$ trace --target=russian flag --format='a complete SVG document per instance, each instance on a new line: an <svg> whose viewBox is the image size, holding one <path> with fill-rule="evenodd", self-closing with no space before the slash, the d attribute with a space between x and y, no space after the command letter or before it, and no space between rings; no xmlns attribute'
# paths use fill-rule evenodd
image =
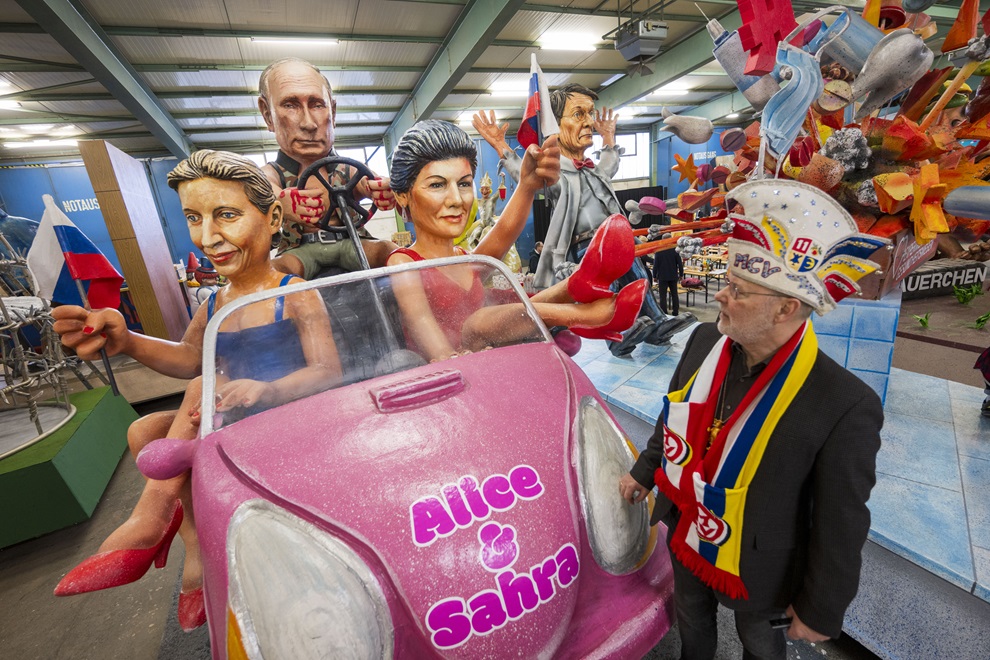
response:
<svg viewBox="0 0 990 660"><path fill-rule="evenodd" d="M524 115L517 134L518 141L525 149L532 144L540 145L547 136L559 133L559 128L551 110L549 95L549 91L545 84L542 71L537 62L535 53L531 53L531 75L529 85L529 95Z"/></svg>
<svg viewBox="0 0 990 660"><path fill-rule="evenodd" d="M103 254L69 219L59 208L50 195L43 195L45 211L36 235L27 255L28 266L37 283L37 296L63 304L83 304L75 280L89 281L88 296L89 307L93 309L120 307L120 287L124 279Z"/></svg>

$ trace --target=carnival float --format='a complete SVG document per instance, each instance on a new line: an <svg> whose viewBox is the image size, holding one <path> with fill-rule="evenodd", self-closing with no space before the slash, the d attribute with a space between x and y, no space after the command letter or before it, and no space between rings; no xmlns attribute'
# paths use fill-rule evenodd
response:
<svg viewBox="0 0 990 660"><path fill-rule="evenodd" d="M715 44L715 56L759 115L745 128L728 128L718 136L723 149L733 154L731 163L699 163L677 156L673 171L691 187L663 208L676 225L670 229L696 232L689 237L672 237L638 246L639 254L675 246L686 256L724 240L729 227L717 227L733 211L724 207L725 193L751 179L794 179L827 192L851 214L862 233L891 240L891 246L871 257L883 265L882 271L862 282L864 298L879 298L894 289L910 272L934 255L941 242L945 257L986 261L988 245L978 239L990 230L990 91L989 12L980 17L978 2L966 0L936 55L924 41L936 34L938 25L923 11L933 3L870 0L861 13L838 4L806 16L799 25L789 2L773 2L769 13L758 13L753 1L739 1L744 26L730 33L713 20L707 25ZM664 127L688 143L703 143L712 135L712 123L702 118L670 116L664 118Z"/></svg>

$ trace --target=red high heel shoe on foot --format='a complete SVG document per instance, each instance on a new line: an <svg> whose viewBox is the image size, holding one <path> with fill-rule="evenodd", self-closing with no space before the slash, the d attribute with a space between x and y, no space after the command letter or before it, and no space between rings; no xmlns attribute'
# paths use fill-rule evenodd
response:
<svg viewBox="0 0 990 660"><path fill-rule="evenodd" d="M74 568L59 582L54 591L54 596L68 596L105 589L130 583L140 579L148 570L153 562L158 569L165 566L171 543L183 519L182 504L177 500L173 509L170 522L159 541L150 548L113 550L91 556Z"/></svg>
<svg viewBox="0 0 990 660"><path fill-rule="evenodd" d="M612 341L622 341L621 332L629 328L637 318L647 291L647 282L644 278L627 285L616 295L615 310L611 319L604 325L593 327L574 326L569 329L579 336L590 339L604 339Z"/></svg>
<svg viewBox="0 0 990 660"><path fill-rule="evenodd" d="M206 615L204 594L202 586L188 592L180 591L177 610L178 620L182 629L186 632L190 632L203 625L206 621Z"/></svg>
<svg viewBox="0 0 990 660"><path fill-rule="evenodd" d="M595 232L578 268L568 279L568 292L575 301L585 303L612 296L611 285L614 280L629 271L635 257L635 242L631 226L626 218L619 214L614 214L606 219Z"/></svg>

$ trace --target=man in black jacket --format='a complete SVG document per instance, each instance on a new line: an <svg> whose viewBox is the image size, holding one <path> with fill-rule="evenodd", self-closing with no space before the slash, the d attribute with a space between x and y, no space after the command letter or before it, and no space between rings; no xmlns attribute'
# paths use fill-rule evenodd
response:
<svg viewBox="0 0 990 660"><path fill-rule="evenodd" d="M786 658L784 630L771 628L770 620L788 617L787 637L815 642L840 635L845 610L857 592L862 551L871 523L866 501L875 482L875 461L883 418L881 402L871 388L819 351L809 319L813 310L826 314L842 298L859 290L849 273L868 274L878 266L862 257L884 244L877 238L855 234L856 224L836 202L817 189L799 183L774 180L747 183L729 193L747 212L737 220L729 246L728 284L715 296L721 308L718 323L701 325L689 341L673 377L655 433L631 471L618 484L623 499L639 503L656 484L660 490L651 520L665 522L675 581L675 604L684 660L709 660L716 653L716 610L719 603L733 610L746 658Z"/></svg>
<svg viewBox="0 0 990 660"><path fill-rule="evenodd" d="M543 247L543 242L539 241L535 244L533 252L529 256L528 268L530 273L535 273Z"/></svg>
<svg viewBox="0 0 990 660"><path fill-rule="evenodd" d="M683 264L680 256L675 249L667 249L654 254L653 276L658 288L658 300L660 308L665 314L670 313L674 316L679 315L679 304L677 286L683 275ZM667 300L668 290L672 304L671 311L668 313Z"/></svg>

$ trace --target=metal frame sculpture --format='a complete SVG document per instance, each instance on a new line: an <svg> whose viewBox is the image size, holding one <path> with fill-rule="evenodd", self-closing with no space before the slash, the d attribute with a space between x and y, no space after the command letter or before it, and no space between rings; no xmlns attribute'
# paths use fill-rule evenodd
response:
<svg viewBox="0 0 990 660"><path fill-rule="evenodd" d="M49 301L35 296L34 276L28 268L25 254L16 250L0 232L0 242L9 256L0 260L0 363L4 382L0 388L0 396L4 411L26 409L37 432L37 437L5 453L0 452L0 458L37 442L71 419L75 411L69 400L69 392L63 371L68 368L88 389L92 388L88 376L81 371L79 358L65 354L54 330ZM46 429L39 410L42 405L63 408L67 414L56 424ZM32 327L40 337L40 347L34 347L23 332ZM105 376L89 363L90 372L106 382Z"/></svg>

